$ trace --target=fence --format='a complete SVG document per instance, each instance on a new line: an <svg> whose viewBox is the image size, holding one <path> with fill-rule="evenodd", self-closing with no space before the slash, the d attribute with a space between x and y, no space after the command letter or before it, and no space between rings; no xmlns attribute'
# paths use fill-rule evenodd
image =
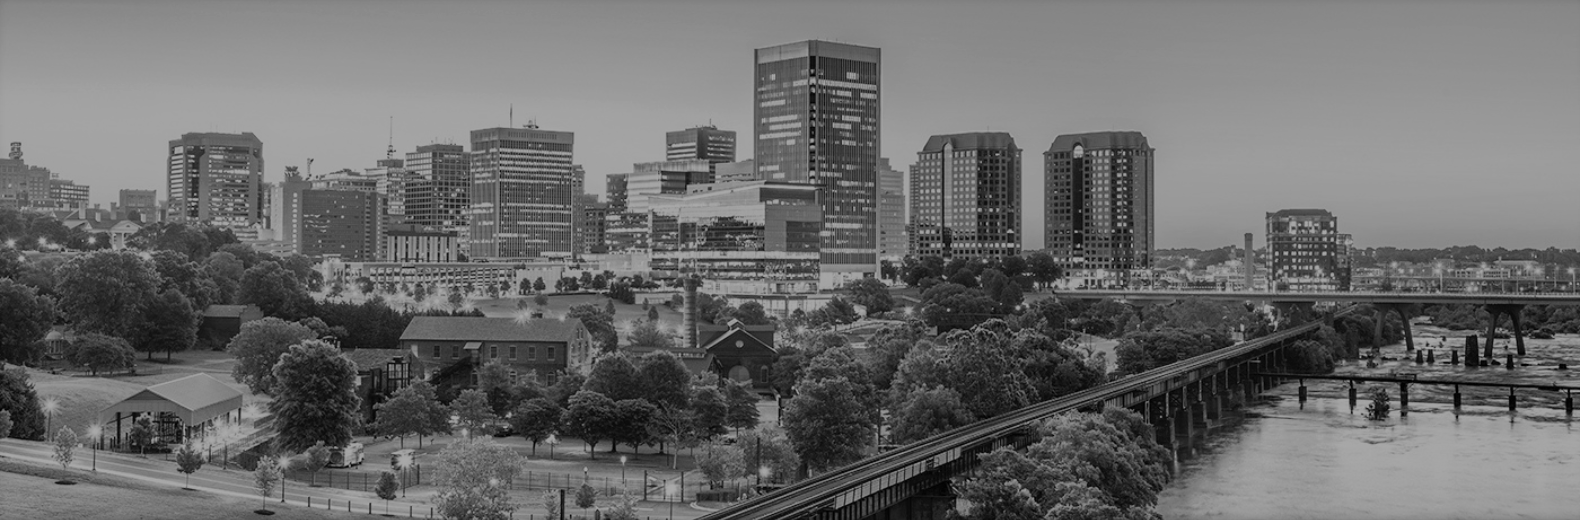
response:
<svg viewBox="0 0 1580 520"><path fill-rule="evenodd" d="M286 478L300 482L305 482L314 487L325 487L358 491L371 492L376 489L380 473L358 472L310 472L299 470L286 471ZM422 473L420 465L415 465L406 470L392 470L402 490L414 486L421 485Z"/></svg>
<svg viewBox="0 0 1580 520"><path fill-rule="evenodd" d="M343 504L346 512L364 512L368 514L378 514L388 516L399 517L399 506L392 507L386 502L381 509L371 502L357 502L350 500L320 499L316 501L311 497L307 497L305 503L308 508L321 508L327 510L339 510L337 504ZM436 511L432 506L420 508L416 506L406 505L407 518L422 518L429 519L438 518ZM512 520L558 520L559 517L552 517L548 515L530 514L520 515L512 510L507 517ZM583 514L574 514L565 510L563 517L567 519L589 519L595 516ZM644 520L673 520L672 513L667 515L651 516L643 516Z"/></svg>

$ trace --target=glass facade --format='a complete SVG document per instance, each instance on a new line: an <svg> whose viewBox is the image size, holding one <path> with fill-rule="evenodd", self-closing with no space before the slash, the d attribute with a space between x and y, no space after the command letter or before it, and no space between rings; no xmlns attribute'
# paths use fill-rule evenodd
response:
<svg viewBox="0 0 1580 520"><path fill-rule="evenodd" d="M299 220L300 253L311 258L334 256L353 262L375 261L380 258L379 239L382 232L381 219L380 196L371 192L308 189L298 192L300 213Z"/></svg>
<svg viewBox="0 0 1580 520"><path fill-rule="evenodd" d="M573 196L572 161L574 133L550 131L529 127L524 129L500 128L476 130L471 133L471 208L469 212L470 256L475 259L566 258L572 255Z"/></svg>
<svg viewBox="0 0 1580 520"><path fill-rule="evenodd" d="M756 181L727 185L709 185L697 187L687 194L654 196L652 200L652 268L656 273L697 273L714 286L722 286L729 292L770 293L802 293L816 291L819 274L822 221L816 186Z"/></svg>
<svg viewBox="0 0 1580 520"><path fill-rule="evenodd" d="M1100 132L1059 136L1045 154L1045 246L1064 269L1073 271L1076 276L1116 277L1131 270L1149 268L1154 244L1154 224L1153 150L1140 132Z"/></svg>
<svg viewBox="0 0 1580 520"><path fill-rule="evenodd" d="M690 159L702 159L712 164L734 162L736 155L736 131L720 130L710 125L666 133L666 159L672 161Z"/></svg>
<svg viewBox="0 0 1580 520"><path fill-rule="evenodd" d="M251 132L241 134L189 133L168 143L167 192L170 198L171 220L189 224L207 224L239 230L259 223L264 220L262 142Z"/></svg>
<svg viewBox="0 0 1580 520"><path fill-rule="evenodd" d="M415 152L406 154L405 168L407 179L403 188L404 219L406 223L454 232L463 248L469 243L466 213L470 205L470 158L461 145L435 144L419 146Z"/></svg>
<svg viewBox="0 0 1580 520"><path fill-rule="evenodd" d="M945 258L990 259L1018 255L1021 248L1021 151L1008 133L971 133L933 136L918 154L918 160L911 170L911 251L916 256L937 256Z"/></svg>
<svg viewBox="0 0 1580 520"><path fill-rule="evenodd" d="M756 50L755 63L754 147L757 172L763 180L812 184L823 189L820 200L824 221L821 243L821 263L824 271L874 272L877 264L877 162L880 155L880 49L821 41L806 41Z"/></svg>

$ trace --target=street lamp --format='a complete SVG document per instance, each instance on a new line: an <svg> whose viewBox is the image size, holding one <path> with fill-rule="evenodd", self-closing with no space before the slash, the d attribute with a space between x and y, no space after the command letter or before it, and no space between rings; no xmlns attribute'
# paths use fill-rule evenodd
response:
<svg viewBox="0 0 1580 520"><path fill-rule="evenodd" d="M92 459L93 469L96 473L96 453L98 448L99 440L102 437L103 431L100 425L95 424L88 427L87 432L87 436L92 439L93 453Z"/></svg>
<svg viewBox="0 0 1580 520"><path fill-rule="evenodd" d="M52 418L60 412L60 404L57 398L51 397L44 399L41 403L41 410L46 416L46 439L50 434Z"/></svg>
<svg viewBox="0 0 1580 520"><path fill-rule="evenodd" d="M1444 292L1445 290L1443 279L1443 269L1439 267L1440 268L1434 268L1434 272L1438 275L1439 281L1439 292Z"/></svg>
<svg viewBox="0 0 1580 520"><path fill-rule="evenodd" d="M627 461L627 456L623 455L620 457L620 461L622 468L622 491L625 491L627 487L626 474L625 470Z"/></svg>
<svg viewBox="0 0 1580 520"><path fill-rule="evenodd" d="M1568 268L1568 273L1571 274L1571 292L1576 291L1576 268L1570 267L1572 268Z"/></svg>
<svg viewBox="0 0 1580 520"><path fill-rule="evenodd" d="M758 476L757 483L758 487L760 488L762 484L762 480L769 477L772 471L771 468L765 465L759 468L757 478Z"/></svg>
<svg viewBox="0 0 1580 520"><path fill-rule="evenodd" d="M397 467L402 473L402 497L405 498L405 491L408 475L407 468L411 466L412 462L412 455L409 453L402 453L397 459L396 463Z"/></svg>
<svg viewBox="0 0 1580 520"><path fill-rule="evenodd" d="M280 480L281 484L281 501L282 505L286 501L285 497L287 478L287 473L289 469L290 463L289 457L285 455L281 455L277 460L277 464L281 472L281 476Z"/></svg>

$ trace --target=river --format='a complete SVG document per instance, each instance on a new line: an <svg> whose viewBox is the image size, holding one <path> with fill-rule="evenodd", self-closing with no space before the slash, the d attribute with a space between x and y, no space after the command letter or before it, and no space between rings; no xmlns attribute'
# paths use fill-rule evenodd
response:
<svg viewBox="0 0 1580 520"><path fill-rule="evenodd" d="M1397 398L1390 419L1378 422L1366 420L1359 409L1353 413L1337 387L1324 389L1302 407L1295 397L1295 384L1286 384L1269 393L1270 399L1247 409L1244 417L1214 431L1195 456L1182 461L1179 477L1161 494L1157 509L1166 519L1368 519L1580 519L1580 418L1565 419L1561 406L1525 406L1513 415L1498 406L1468 406L1457 416L1450 405L1438 402L1418 403L1413 393L1408 417L1399 417ZM1564 348L1580 345L1575 338L1563 338ZM1557 379L1572 379L1573 370L1560 375Z"/></svg>

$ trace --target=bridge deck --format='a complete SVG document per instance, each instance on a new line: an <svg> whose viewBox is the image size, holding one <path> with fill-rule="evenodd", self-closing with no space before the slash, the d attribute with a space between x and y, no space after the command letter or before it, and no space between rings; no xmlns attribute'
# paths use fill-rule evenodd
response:
<svg viewBox="0 0 1580 520"><path fill-rule="evenodd" d="M1232 360L1257 356L1265 348L1312 331L1324 323L1317 320L1279 332L1048 401L1033 405L941 434L811 478L752 500L732 505L701 518L711 520L734 519L790 519L821 511L838 509L965 456L972 456L967 450L1003 438L1054 415L1093 405L1115 402L1122 405L1132 401L1143 402L1156 387L1173 388L1195 381L1200 370L1221 370ZM1351 307L1337 311L1336 315L1348 314L1355 309Z"/></svg>
<svg viewBox="0 0 1580 520"><path fill-rule="evenodd" d="M1110 298L1139 301L1167 301L1193 298L1236 301L1393 303L1424 303L1490 305L1503 304L1580 306L1580 293L1569 292L1565 293L1454 293L1337 291L1327 292L1258 291L1176 290L1060 290L1054 292L1054 297L1078 299L1099 299Z"/></svg>

